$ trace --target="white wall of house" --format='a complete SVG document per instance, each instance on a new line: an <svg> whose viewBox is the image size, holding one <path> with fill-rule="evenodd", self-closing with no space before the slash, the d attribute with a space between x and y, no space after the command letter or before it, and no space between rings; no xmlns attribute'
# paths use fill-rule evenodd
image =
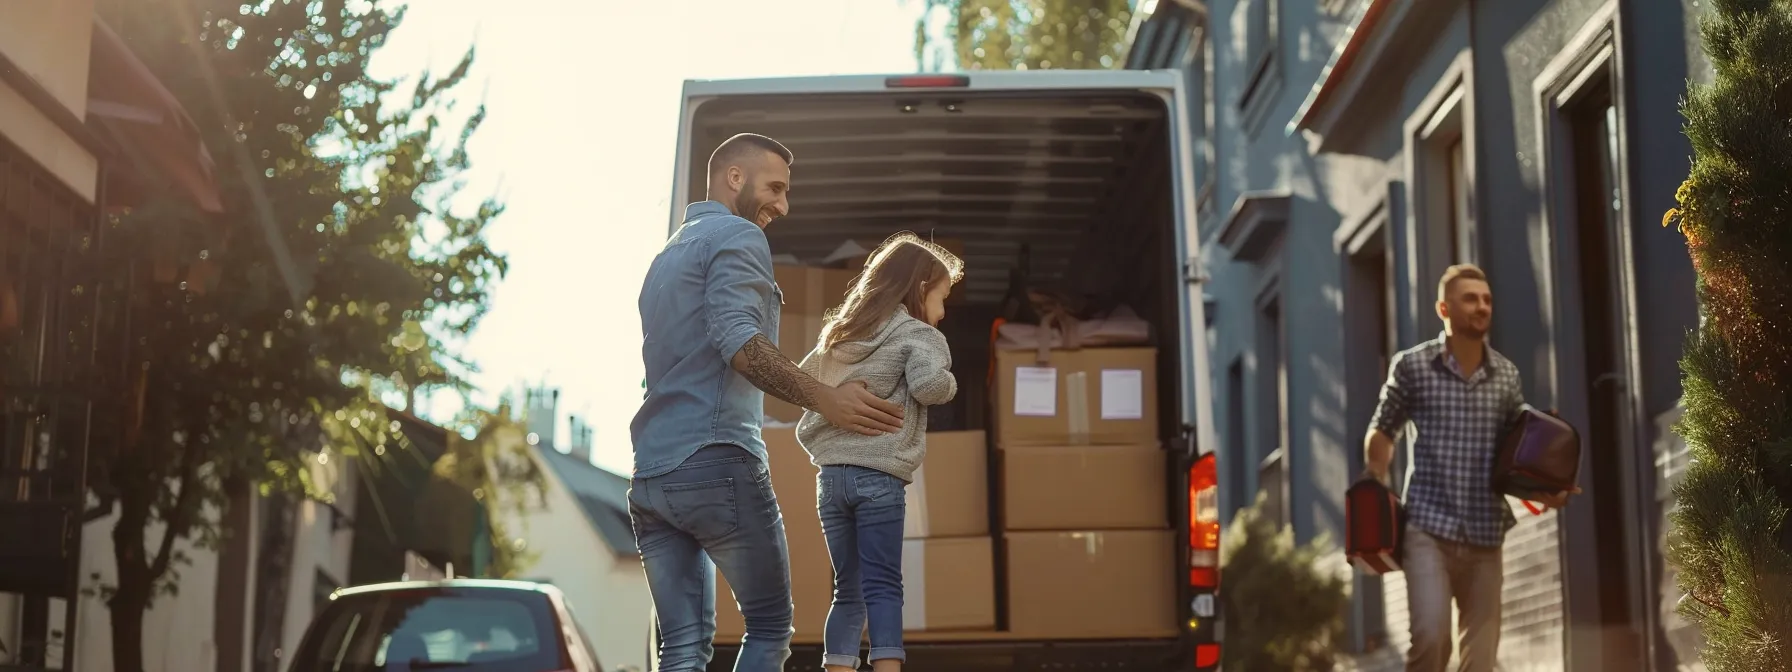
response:
<svg viewBox="0 0 1792 672"><path fill-rule="evenodd" d="M217 551L199 548L189 541L177 541L175 547L185 552L192 562L176 568L180 575L178 594L158 598L144 619L144 672L200 672L215 669L217 647L213 634L218 558ZM339 581L345 581L350 561L352 530L331 531L332 512L324 503L309 501L299 506L282 650L292 652L313 614L313 590L319 569ZM112 639L109 609L98 595L80 598L74 645L78 670L113 670ZM116 582L111 533L118 517L114 514L88 524L83 530L81 566L84 588ZM313 464L313 472L319 484L329 484L336 496L335 505L352 517L354 510L353 464L333 459L327 464ZM20 597L0 593L0 640L10 645L18 640ZM52 605L52 628L60 631L64 612L60 605ZM151 541L160 540L161 527L152 525L148 535ZM62 658L52 651L50 666L59 666ZM252 606L255 590L250 590L242 597ZM215 519L216 510L205 513ZM252 643L253 632L245 630ZM259 553L259 542L251 546Z"/></svg>
<svg viewBox="0 0 1792 672"><path fill-rule="evenodd" d="M346 524L339 530L333 530L332 520L335 516L329 505L315 501L306 501L298 508L296 521L292 568L284 622L283 649L289 655L299 643L314 613L315 593L320 571L336 584L325 588L332 589L346 585L352 553L353 527ZM320 479L314 482L329 484L334 497L334 505L350 522L357 514L354 463L346 459L332 459L323 464L313 463L313 477Z"/></svg>
<svg viewBox="0 0 1792 672"><path fill-rule="evenodd" d="M647 670L646 650L649 633L648 623L651 601L638 556L618 557L590 524L576 500L549 464L541 466L549 481L545 507L533 508L521 522L528 546L540 555L538 561L524 573L525 577L550 581L563 592L607 672L626 666Z"/></svg>
<svg viewBox="0 0 1792 672"><path fill-rule="evenodd" d="M183 539L174 546L187 554L192 564L174 568L180 575L177 595L159 597L145 615L143 625L144 672L202 671L215 669L216 644L212 636L218 553L197 547ZM79 598L75 638L76 668L83 670L114 670L110 613L105 601L94 594ZM111 534L118 517L114 514L88 524L83 530L81 564L83 589L91 589L100 584L115 585L117 576ZM147 536L152 543L162 537L161 525L152 525ZM53 628L63 622L59 609L52 608ZM215 509L205 515L216 517ZM51 666L58 662L52 655Z"/></svg>

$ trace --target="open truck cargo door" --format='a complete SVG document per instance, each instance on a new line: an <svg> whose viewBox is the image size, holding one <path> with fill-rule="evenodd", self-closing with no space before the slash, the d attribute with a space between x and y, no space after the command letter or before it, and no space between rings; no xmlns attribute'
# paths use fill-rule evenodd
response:
<svg viewBox="0 0 1792 672"><path fill-rule="evenodd" d="M960 398L931 411L928 461L909 488L909 538L905 542L905 646L910 664L929 671L1059 669L1218 669L1218 517L1211 397L1193 174L1193 145L1181 75L1165 71L1039 71L686 82L668 232L681 225L685 205L704 196L707 158L719 142L739 132L762 133L794 151L789 215L766 227L785 304L778 344L794 361L813 345L823 312L838 304L868 250L898 231L911 230L960 254L967 270L941 325L952 345ZM831 572L814 510L814 471L787 427L802 411L768 402L765 434L791 551L795 621L791 670L818 666L820 630L831 600ZM1112 348L1002 349L999 326L1028 322L1027 296L1034 291L1060 292L1104 311L1122 305L1150 325L1145 341ZM715 671L731 669L743 626L724 576L718 583Z"/></svg>

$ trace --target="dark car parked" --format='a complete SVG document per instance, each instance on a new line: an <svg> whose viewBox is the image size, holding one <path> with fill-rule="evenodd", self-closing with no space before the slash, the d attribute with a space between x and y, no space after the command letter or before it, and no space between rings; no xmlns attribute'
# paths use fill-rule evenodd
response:
<svg viewBox="0 0 1792 672"><path fill-rule="evenodd" d="M311 622L288 668L289 672L394 672L434 670L465 672L603 672L600 663L558 589L546 584L525 581L456 579L375 584L337 590L328 606Z"/></svg>

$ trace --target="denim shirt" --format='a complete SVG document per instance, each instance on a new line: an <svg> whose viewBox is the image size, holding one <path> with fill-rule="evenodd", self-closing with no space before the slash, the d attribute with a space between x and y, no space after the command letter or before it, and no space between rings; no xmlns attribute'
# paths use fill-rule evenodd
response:
<svg viewBox="0 0 1792 672"><path fill-rule="evenodd" d="M750 338L761 333L776 344L783 295L775 284L769 246L764 232L754 223L734 215L718 202L706 201L688 205L685 220L650 265L639 299L646 383L643 404L631 423L635 478L648 478L669 473L702 447L719 444L738 446L764 461L766 454L761 432L763 393L730 366L731 359Z"/></svg>

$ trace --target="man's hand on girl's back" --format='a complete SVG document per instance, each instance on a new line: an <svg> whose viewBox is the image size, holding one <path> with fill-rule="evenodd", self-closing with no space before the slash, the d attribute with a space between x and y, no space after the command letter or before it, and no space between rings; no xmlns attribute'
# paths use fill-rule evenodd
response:
<svg viewBox="0 0 1792 672"><path fill-rule="evenodd" d="M899 431L902 425L904 412L902 406L880 398L869 392L862 381L847 381L835 387L827 388L820 401L820 408L813 409L832 425L864 435L873 436Z"/></svg>

